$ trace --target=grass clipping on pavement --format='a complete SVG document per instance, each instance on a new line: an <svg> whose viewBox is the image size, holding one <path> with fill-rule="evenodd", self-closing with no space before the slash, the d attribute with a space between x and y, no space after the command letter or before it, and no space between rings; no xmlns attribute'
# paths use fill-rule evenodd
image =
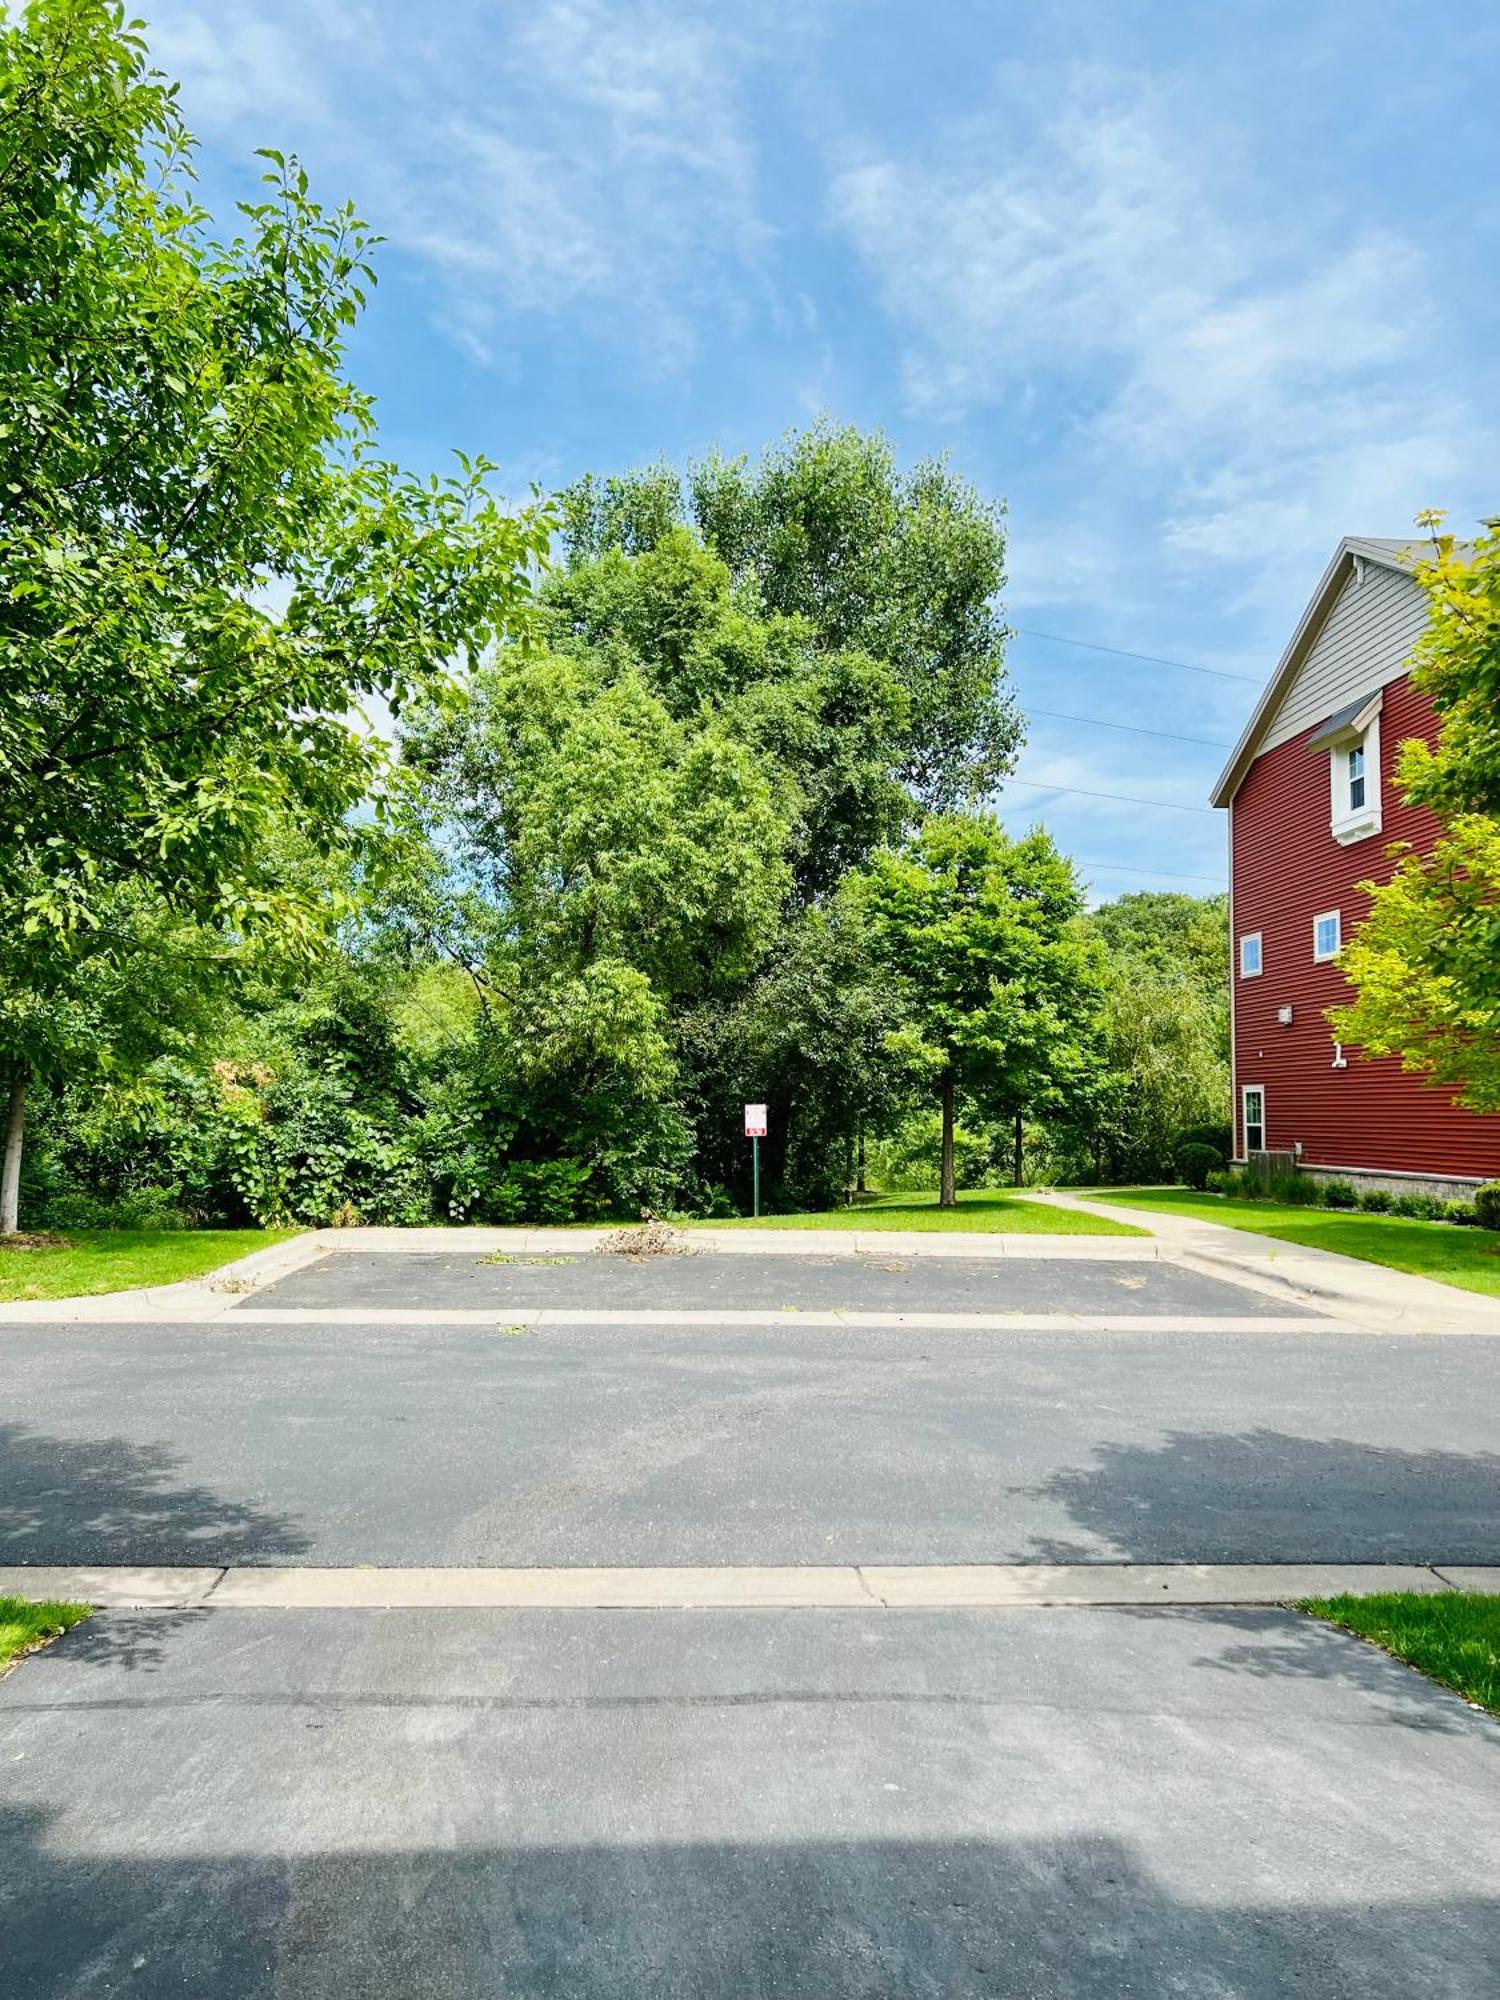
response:
<svg viewBox="0 0 1500 2000"><path fill-rule="evenodd" d="M1440 1593L1396 1593L1303 1600L1298 1608L1368 1640L1478 1706L1500 1716L1500 1595L1448 1592Z"/></svg>
<svg viewBox="0 0 1500 2000"><path fill-rule="evenodd" d="M81 1604L38 1601L0 1595L0 1675L19 1658L48 1644L90 1615L91 1607Z"/></svg>

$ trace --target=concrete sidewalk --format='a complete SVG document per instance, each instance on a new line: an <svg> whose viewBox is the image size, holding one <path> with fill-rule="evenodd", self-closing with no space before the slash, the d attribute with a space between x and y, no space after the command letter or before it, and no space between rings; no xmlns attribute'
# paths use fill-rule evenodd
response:
<svg viewBox="0 0 1500 2000"><path fill-rule="evenodd" d="M1152 1229L1158 1255L1212 1273L1369 1329L1408 1333L1500 1334L1500 1302L1416 1275L1198 1219L1061 1193L1027 1190L1027 1200L1110 1219L1127 1219Z"/></svg>

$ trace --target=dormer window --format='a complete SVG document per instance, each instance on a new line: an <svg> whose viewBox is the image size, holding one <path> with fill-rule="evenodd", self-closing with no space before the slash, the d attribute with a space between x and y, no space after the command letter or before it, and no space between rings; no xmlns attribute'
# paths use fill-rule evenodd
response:
<svg viewBox="0 0 1500 2000"><path fill-rule="evenodd" d="M1381 827L1379 718L1383 695L1378 691L1338 711L1309 740L1308 749L1327 752L1330 762L1330 831L1339 844L1349 844L1379 833Z"/></svg>

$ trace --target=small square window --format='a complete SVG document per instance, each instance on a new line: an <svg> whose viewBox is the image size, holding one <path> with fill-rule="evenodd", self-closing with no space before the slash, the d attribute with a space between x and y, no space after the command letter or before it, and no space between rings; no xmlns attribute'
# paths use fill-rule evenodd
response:
<svg viewBox="0 0 1500 2000"><path fill-rule="evenodd" d="M1239 958L1240 974L1242 978L1257 976L1262 972L1262 934L1257 932L1242 935L1239 942Z"/></svg>
<svg viewBox="0 0 1500 2000"><path fill-rule="evenodd" d="M1318 914L1314 919L1314 962L1327 962L1336 958L1341 948L1341 915L1338 910Z"/></svg>
<svg viewBox="0 0 1500 2000"><path fill-rule="evenodd" d="M1262 1086L1246 1086L1242 1092L1243 1134L1246 1154L1265 1150L1266 1137L1265 1124L1265 1092Z"/></svg>

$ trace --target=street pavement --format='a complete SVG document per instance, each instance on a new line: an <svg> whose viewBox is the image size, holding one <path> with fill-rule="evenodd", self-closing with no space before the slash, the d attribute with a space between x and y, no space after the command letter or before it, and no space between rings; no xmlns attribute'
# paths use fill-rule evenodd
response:
<svg viewBox="0 0 1500 2000"><path fill-rule="evenodd" d="M1492 2000L1500 1957L1500 1725L1361 1643L1283 1609L898 1609L860 1603L833 1609L246 1609L103 1612L0 1682L0 2000L182 1994L205 2000L814 1999L913 1995L956 2000L1264 2000L1290 1993ZM456 1565L1495 1561L1500 1541L1500 1343L1476 1337L1364 1336L1333 1320L1291 1334L1264 1293L1166 1264L1054 1260L724 1258L507 1263L394 1254L323 1261L254 1296L291 1319L0 1327L0 1564ZM843 1305L913 1314L1056 1313L1058 1326L798 1326L796 1313ZM508 1314L570 1306L640 1315L605 1324L529 1324ZM321 1313L411 1310L411 1323L334 1324ZM480 1300L485 1325L421 1319ZM716 1318L751 1306L786 1314L765 1326Z"/></svg>
<svg viewBox="0 0 1500 2000"><path fill-rule="evenodd" d="M467 1995L667 2000L1012 2000L1184 1996L1239 2000L1492 2000L1500 1943L1493 1860L1500 1847L1500 1727L1360 1643L1282 1612L1031 1611L979 1613L198 1613L176 1622L101 1616L1 1686L0 2000L103 1994L226 2000L445 2000Z"/></svg>

